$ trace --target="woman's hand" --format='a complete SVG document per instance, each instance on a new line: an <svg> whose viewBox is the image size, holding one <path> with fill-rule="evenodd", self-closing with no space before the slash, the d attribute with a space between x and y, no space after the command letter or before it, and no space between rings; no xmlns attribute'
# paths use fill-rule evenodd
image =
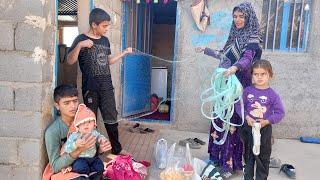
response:
<svg viewBox="0 0 320 180"><path fill-rule="evenodd" d="M195 50L196 53L200 53L204 51L206 49L203 47L196 47Z"/></svg>
<svg viewBox="0 0 320 180"><path fill-rule="evenodd" d="M230 76L231 75L235 74L238 69L236 66L231 66L231 67L227 69L227 70L223 72L223 76L226 77Z"/></svg>

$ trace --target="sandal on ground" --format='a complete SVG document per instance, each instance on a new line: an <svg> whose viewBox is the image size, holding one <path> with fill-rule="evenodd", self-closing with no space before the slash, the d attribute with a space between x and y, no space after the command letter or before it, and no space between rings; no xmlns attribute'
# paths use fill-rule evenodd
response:
<svg viewBox="0 0 320 180"><path fill-rule="evenodd" d="M153 133L154 131L155 130L148 128L143 129L144 132L149 133Z"/></svg>
<svg viewBox="0 0 320 180"><path fill-rule="evenodd" d="M137 123L133 126L131 127L136 128L140 126L140 125L141 124Z"/></svg>
<svg viewBox="0 0 320 180"><path fill-rule="evenodd" d="M278 158L271 157L270 160L270 162L269 167L272 168L280 168L281 164L281 160Z"/></svg>
<svg viewBox="0 0 320 180"><path fill-rule="evenodd" d="M192 149L199 149L202 147L200 145L191 138L186 138L188 139L181 140L179 141L179 145L184 146L186 146L187 143L189 143L189 147Z"/></svg>
<svg viewBox="0 0 320 180"><path fill-rule="evenodd" d="M282 171L283 172L291 179L296 179L296 171L294 167L292 165L288 164L285 164L281 165L281 167L279 173Z"/></svg>
<svg viewBox="0 0 320 180"><path fill-rule="evenodd" d="M135 124L131 127L128 128L128 131L134 133L136 133L140 131L140 127L139 129L140 124L138 123Z"/></svg>
<svg viewBox="0 0 320 180"><path fill-rule="evenodd" d="M128 131L132 133L139 133L144 134L148 132L144 131L144 128L140 127L136 127L136 128L131 127L127 129L129 130Z"/></svg>
<svg viewBox="0 0 320 180"><path fill-rule="evenodd" d="M206 143L203 141L197 138L192 139L199 144L201 145L205 145Z"/></svg>

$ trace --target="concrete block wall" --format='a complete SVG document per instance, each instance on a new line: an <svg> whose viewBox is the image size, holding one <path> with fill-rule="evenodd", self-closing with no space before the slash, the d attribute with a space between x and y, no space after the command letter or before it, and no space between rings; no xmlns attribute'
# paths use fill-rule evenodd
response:
<svg viewBox="0 0 320 180"><path fill-rule="evenodd" d="M1 179L26 179L35 180L40 179L46 162L43 139L44 131L51 119L52 103L53 66L54 62L55 32L55 1L35 0L22 1L8 0L6 1L0 1L0 148L0 171Z"/></svg>

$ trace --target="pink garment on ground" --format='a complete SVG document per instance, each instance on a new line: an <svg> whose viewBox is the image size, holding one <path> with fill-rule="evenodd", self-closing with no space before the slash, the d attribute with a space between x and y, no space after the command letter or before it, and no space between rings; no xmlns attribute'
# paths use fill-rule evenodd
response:
<svg viewBox="0 0 320 180"><path fill-rule="evenodd" d="M127 179L134 180L143 180L144 178L139 173L134 170L136 169L140 169L142 164L141 164L138 168L136 164L134 169L133 165L132 158L130 155L118 155L115 160L111 161L108 165L107 168L103 174L111 180L129 180ZM143 173L146 173L146 168L145 171L143 169Z"/></svg>

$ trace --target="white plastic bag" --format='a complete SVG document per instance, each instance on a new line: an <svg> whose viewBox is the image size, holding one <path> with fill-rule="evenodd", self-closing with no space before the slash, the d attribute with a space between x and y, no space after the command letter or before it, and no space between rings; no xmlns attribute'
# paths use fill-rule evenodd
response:
<svg viewBox="0 0 320 180"><path fill-rule="evenodd" d="M194 158L193 161L193 165L195 172L193 178L193 180L201 180L204 178L212 180L223 180L222 176L221 175L214 165L210 163L206 163L206 162L197 158Z"/></svg>
<svg viewBox="0 0 320 180"><path fill-rule="evenodd" d="M193 159L193 163L194 173L195 171L193 179L196 180L201 180L201 175L204 168L206 167L207 163L204 161L200 159L196 158Z"/></svg>
<svg viewBox="0 0 320 180"><path fill-rule="evenodd" d="M187 142L186 147L186 148L180 146L176 147L176 143L174 143L169 149L167 155L167 162L166 169L160 173L160 179L163 180L192 180L193 174L194 172L191 160L191 155L189 145Z"/></svg>

